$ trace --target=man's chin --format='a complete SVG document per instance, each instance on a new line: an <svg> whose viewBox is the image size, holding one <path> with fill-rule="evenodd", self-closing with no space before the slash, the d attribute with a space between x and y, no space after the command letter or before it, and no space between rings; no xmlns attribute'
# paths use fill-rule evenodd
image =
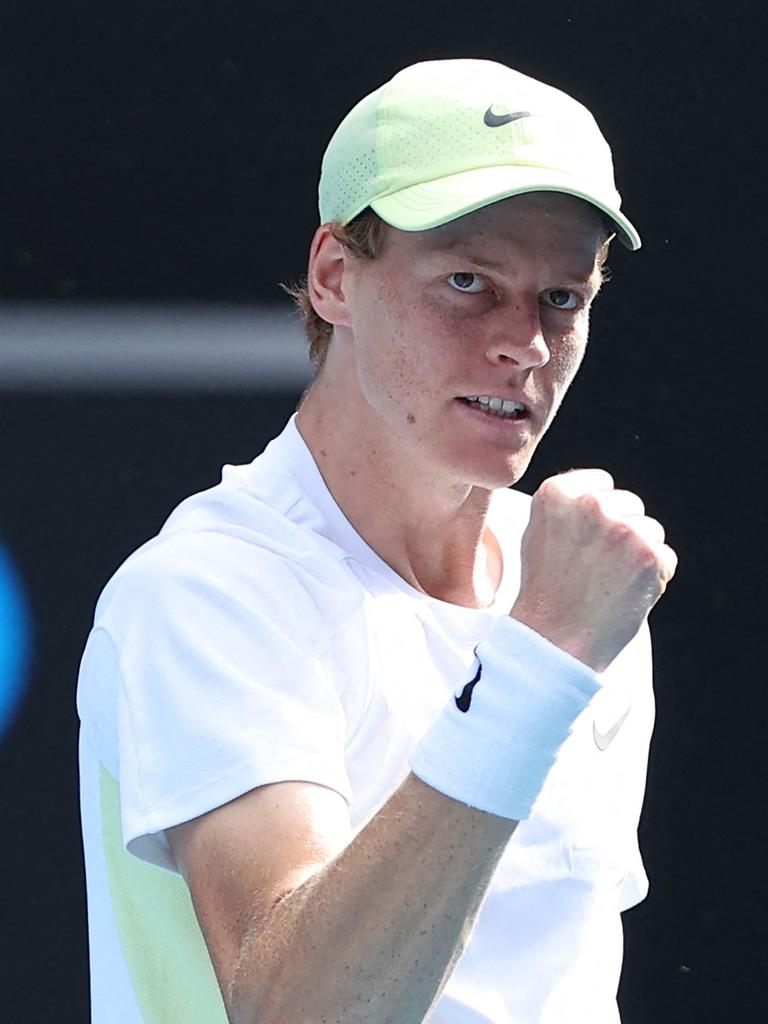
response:
<svg viewBox="0 0 768 1024"><path fill-rule="evenodd" d="M517 453L514 457L506 459L503 464L479 470L477 466L473 467L470 473L472 486L480 487L489 490L505 488L516 485L521 479L527 470L534 452Z"/></svg>

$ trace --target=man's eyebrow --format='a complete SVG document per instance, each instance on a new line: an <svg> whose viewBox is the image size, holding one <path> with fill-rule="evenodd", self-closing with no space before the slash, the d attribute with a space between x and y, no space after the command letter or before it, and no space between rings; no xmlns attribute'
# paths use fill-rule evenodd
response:
<svg viewBox="0 0 768 1024"><path fill-rule="evenodd" d="M508 267L501 261L495 260L476 250L472 243L456 237L452 240L436 241L429 243L426 250L429 255L456 254L479 267L503 273ZM586 269L573 267L561 275L563 284L571 283L592 287L596 295L605 279L600 272L600 268L593 265Z"/></svg>
<svg viewBox="0 0 768 1024"><path fill-rule="evenodd" d="M427 244L426 251L428 255L457 254L476 265L498 271L503 271L504 267L503 263L493 259L473 249L472 243L467 242L460 238L449 240L434 241Z"/></svg>
<svg viewBox="0 0 768 1024"><path fill-rule="evenodd" d="M462 250L461 255L476 265L485 268L499 272L503 272L505 266L502 262L494 260L478 253L472 252L472 250L457 246Z"/></svg>
<svg viewBox="0 0 768 1024"><path fill-rule="evenodd" d="M477 241L460 233L449 233L446 229L447 225L429 232L425 232L422 239L427 251L433 252L452 251L458 249L463 249L470 251L478 245Z"/></svg>

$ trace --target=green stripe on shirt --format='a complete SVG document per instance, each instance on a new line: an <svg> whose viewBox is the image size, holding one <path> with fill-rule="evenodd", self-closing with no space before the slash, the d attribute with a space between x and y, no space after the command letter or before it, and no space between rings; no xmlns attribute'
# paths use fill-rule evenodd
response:
<svg viewBox="0 0 768 1024"><path fill-rule="evenodd" d="M101 765L100 770L102 841L116 927L136 997L145 1024L228 1024L221 994L208 951L196 918L187 886L180 876L137 859L123 850L120 810L119 784Z"/></svg>

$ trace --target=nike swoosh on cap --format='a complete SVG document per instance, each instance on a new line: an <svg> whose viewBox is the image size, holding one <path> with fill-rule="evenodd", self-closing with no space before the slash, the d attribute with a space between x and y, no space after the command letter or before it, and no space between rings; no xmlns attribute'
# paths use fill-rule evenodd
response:
<svg viewBox="0 0 768 1024"><path fill-rule="evenodd" d="M490 127L498 127L524 117L531 116L529 111L518 111L510 113L498 115L493 113L492 106L490 106L484 116L484 123Z"/></svg>
<svg viewBox="0 0 768 1024"><path fill-rule="evenodd" d="M473 679L466 683L460 695L455 697L455 702L458 709L462 712L466 713L469 709L471 702L473 689L480 679L482 672L482 665L481 662Z"/></svg>
<svg viewBox="0 0 768 1024"><path fill-rule="evenodd" d="M631 705L611 728L604 733L600 733L595 722L593 720L593 736L596 746L602 751L606 751L614 740L631 710Z"/></svg>

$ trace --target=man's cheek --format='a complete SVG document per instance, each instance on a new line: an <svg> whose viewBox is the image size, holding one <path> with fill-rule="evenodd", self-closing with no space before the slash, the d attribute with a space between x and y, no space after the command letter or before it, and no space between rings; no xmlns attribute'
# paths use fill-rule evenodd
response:
<svg viewBox="0 0 768 1024"><path fill-rule="evenodd" d="M586 343L576 338L568 338L553 346L550 358L550 368L556 385L560 390L567 389L578 371L585 355Z"/></svg>

